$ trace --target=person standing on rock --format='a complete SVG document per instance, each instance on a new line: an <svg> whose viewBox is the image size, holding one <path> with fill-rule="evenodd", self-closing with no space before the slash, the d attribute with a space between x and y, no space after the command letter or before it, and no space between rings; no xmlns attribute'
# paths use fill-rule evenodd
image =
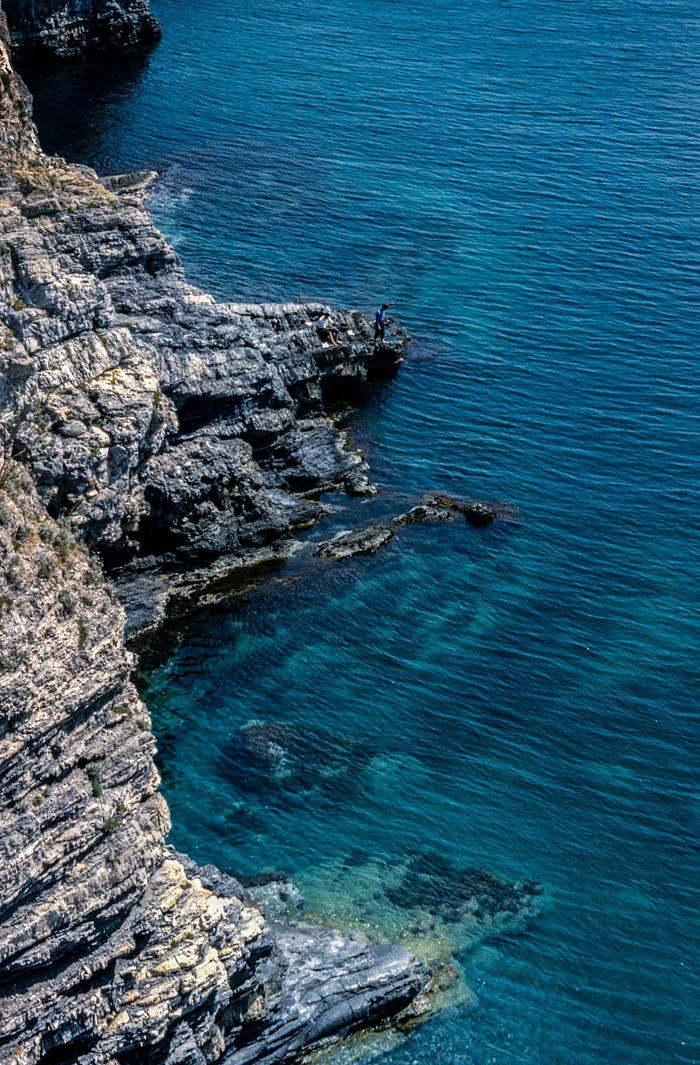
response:
<svg viewBox="0 0 700 1065"><path fill-rule="evenodd" d="M385 326L389 320L386 313L388 309L394 305L393 301L381 305L376 312L375 317L375 325L374 338L375 344L379 341L384 341L385 331Z"/></svg>

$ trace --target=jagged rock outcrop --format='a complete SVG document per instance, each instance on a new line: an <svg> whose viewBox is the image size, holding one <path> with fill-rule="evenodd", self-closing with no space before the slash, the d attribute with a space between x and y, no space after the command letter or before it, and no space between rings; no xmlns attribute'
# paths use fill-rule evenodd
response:
<svg viewBox="0 0 700 1065"><path fill-rule="evenodd" d="M402 946L376 946L358 931L344 934L301 920L303 899L287 881L247 888L212 866L200 867L165 844L170 818L159 788L149 716L130 680L134 660L124 646L125 603L134 632L155 625L170 601L189 603L245 583L300 546L294 535L324 514L324 492L372 493L367 467L333 413L366 384L395 374L407 339L399 329L377 346L365 315L315 304L223 305L187 282L176 256L152 224L143 204L151 172L106 178L42 153L31 120L29 95L11 67L6 26L0 14L0 864L0 1057L21 1065L247 1065L289 1062L358 1030L425 1011L431 971ZM455 868L433 856L415 856L389 877L384 899L407 912L413 929L434 937L436 924L516 931L536 911L537 885L503 883L480 870ZM302 736L286 723L250 723L220 757L230 773L250 773L250 786L291 794L354 788L372 753L322 730ZM12 2L16 40L59 53L138 40L155 29L136 0L106 5ZM456 513L481 526L511 511L437 495L386 525L345 533L318 548L323 559L374 552L405 523L450 520ZM333 313L342 343L330 343L322 320Z"/></svg>
<svg viewBox="0 0 700 1065"><path fill-rule="evenodd" d="M319 542L314 551L316 557L336 562L360 555L372 555L394 538L396 530L411 525L452 522L461 513L468 525L481 529L498 520L514 523L519 519L517 508L505 502L487 503L475 500L461 500L440 494L425 496L422 501L407 511L391 519L390 523L372 525L341 531L328 540Z"/></svg>
<svg viewBox="0 0 700 1065"><path fill-rule="evenodd" d="M152 225L140 201L147 175L101 181L91 172L42 155L30 120L28 95L10 67L5 31L0 27L0 731L0 1059L23 1065L133 1065L144 1062L280 1062L410 1008L428 984L429 972L404 949L372 946L363 936L345 936L308 924L270 925L239 883L211 869L200 870L167 848L168 812L159 790L148 715L129 679L133 663L123 644L124 614L104 576L103 565L181 569L216 558L232 568L274 545L320 514L318 495L329 486L368 491L367 470L328 414L324 399L395 367L398 353L373 349L366 320L357 312L341 315L342 347L324 348L314 321L322 306L222 306L185 282L179 262Z"/></svg>
<svg viewBox="0 0 700 1065"><path fill-rule="evenodd" d="M321 516L320 493L339 486L356 493L371 491L365 465L329 413L329 406L368 381L395 373L405 339L374 347L366 318L359 311L336 314L343 343L336 347L322 341L318 321L330 309L322 305L222 305L186 282L179 261L153 225L142 204L144 188L156 175L140 174L100 180L92 172L43 156L17 121L19 151L7 152L2 171L2 218L0 226L0 362L4 365L9 399L18 416L14 447L34 472L40 494L52 516L66 515L81 539L101 554L109 569L129 567L121 579L155 569L175 571L215 561L218 569L255 558L255 550L277 548L289 533Z"/></svg>
<svg viewBox="0 0 700 1065"><path fill-rule="evenodd" d="M18 54L44 59L51 56L64 57L95 51L114 50L155 42L161 35L160 25L151 12L147 0L4 0L4 7L9 24L13 49Z"/></svg>
<svg viewBox="0 0 700 1065"><path fill-rule="evenodd" d="M315 556L333 561L339 561L358 555L370 555L375 553L393 538L394 533L391 528L381 525L376 525L358 529L354 529L338 533L330 540L319 543L315 550Z"/></svg>
<svg viewBox="0 0 700 1065"><path fill-rule="evenodd" d="M345 937L310 925L268 926L237 881L184 863L163 844L170 823L153 762L154 743L147 713L129 680L131 662L123 647L123 614L93 557L63 524L49 518L27 473L15 463L3 471L0 502L0 863L0 1058L26 1063L176 1062L289 1060L299 1051L404 1010L426 985L428 974L404 949L372 947L364 937Z"/></svg>
<svg viewBox="0 0 700 1065"><path fill-rule="evenodd" d="M0 286L7 339L27 372L16 394L24 415L17 439L51 513L69 513L71 522L111 566L150 556L188 564L272 542L284 531L312 520L322 513L313 501L321 492L341 485L358 492L368 491L367 469L334 424L324 407L324 394L349 388L387 371L386 349L375 356L366 319L357 311L339 316L346 343L339 347L322 346L314 322L326 308L316 305L222 305L185 282L179 262L151 223L140 202L147 175L101 182L91 173L37 156L5 181Z"/></svg>

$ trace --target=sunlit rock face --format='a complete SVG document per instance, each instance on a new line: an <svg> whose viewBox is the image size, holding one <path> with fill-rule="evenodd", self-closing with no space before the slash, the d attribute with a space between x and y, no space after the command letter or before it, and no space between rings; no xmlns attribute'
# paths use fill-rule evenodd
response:
<svg viewBox="0 0 700 1065"><path fill-rule="evenodd" d="M357 384L378 372L366 321L358 313L339 316L346 343L330 350L315 325L320 306L225 306L186 283L177 258L151 223L141 198L150 174L100 181L93 172L42 155L31 120L29 96L12 68L7 30L0 16L0 868L0 1059L23 1065L127 1065L146 1062L285 1061L408 1009L429 983L429 971L407 951L295 921L275 926L236 880L173 853L165 843L170 818L159 788L149 716L130 680L134 661L124 646L125 615L104 572L116 564L186 567L226 555L232 565L276 545L319 514L317 496L328 486L367 491L366 469L326 410L325 391ZM105 26L81 17L80 6L12 5L15 35L63 54L100 39ZM115 45L133 40L124 24L108 38ZM145 9L112 6L113 14Z"/></svg>

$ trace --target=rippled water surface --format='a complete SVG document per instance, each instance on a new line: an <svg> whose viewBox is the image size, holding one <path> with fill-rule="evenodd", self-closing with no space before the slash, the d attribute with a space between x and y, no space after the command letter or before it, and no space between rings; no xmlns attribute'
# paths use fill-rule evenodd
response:
<svg viewBox="0 0 700 1065"><path fill-rule="evenodd" d="M417 342L397 382L376 394L354 426L383 492L380 500L334 517L335 526L407 504L427 489L513 501L522 511L521 525L475 531L462 524L409 528L374 559L316 569L260 590L241 608L195 621L148 685L177 845L242 875L280 866L295 874L313 906L342 921L373 877L411 851L434 850L513 878L537 877L547 885L544 913L525 935L460 955L472 991L406 1041L384 1049L389 1065L659 1063L700 1061L698 682L700 523L698 465L700 11L695 0L529 0L435 0L271 0L266 4L159 0L165 38L154 54L32 77L46 146L109 171L156 165L166 172L152 203L156 218L177 245L191 277L222 297L266 299L314 296L367 308L389 297ZM355 740L365 753L360 769L330 790L266 791L239 777L222 757L239 728L252 720L281 721ZM369 909L367 922L386 932L388 918Z"/></svg>

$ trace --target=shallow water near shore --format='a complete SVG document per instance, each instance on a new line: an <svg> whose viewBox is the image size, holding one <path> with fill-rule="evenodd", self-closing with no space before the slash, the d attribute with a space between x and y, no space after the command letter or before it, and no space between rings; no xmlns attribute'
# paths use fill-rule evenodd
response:
<svg viewBox="0 0 700 1065"><path fill-rule="evenodd" d="M472 992L403 1041L380 1048L390 1065L654 1063L700 1061L698 686L700 522L698 403L700 219L700 11L692 0L605 3L399 2L273 0L263 7L206 0L196 8L160 0L163 42L150 57L133 55L117 65L81 64L31 77L44 146L107 171L163 166L152 204L156 220L174 241L191 278L223 298L268 300L314 297L367 309L388 298L416 341L396 383L377 391L353 423L383 496L333 517L329 529L402 509L431 489L518 504L522 523L474 531L464 524L407 528L375 558L295 570L253 593L242 606L193 620L147 685L176 845L241 876L284 867L328 920L357 918L357 895L373 896L370 872L426 850L515 879L538 878L547 885L542 914L525 934L469 950L468 936L454 944ZM325 788L267 790L228 772L220 754L249 721L283 722L353 740L364 751L358 767ZM385 935L393 914L366 905L367 929Z"/></svg>

